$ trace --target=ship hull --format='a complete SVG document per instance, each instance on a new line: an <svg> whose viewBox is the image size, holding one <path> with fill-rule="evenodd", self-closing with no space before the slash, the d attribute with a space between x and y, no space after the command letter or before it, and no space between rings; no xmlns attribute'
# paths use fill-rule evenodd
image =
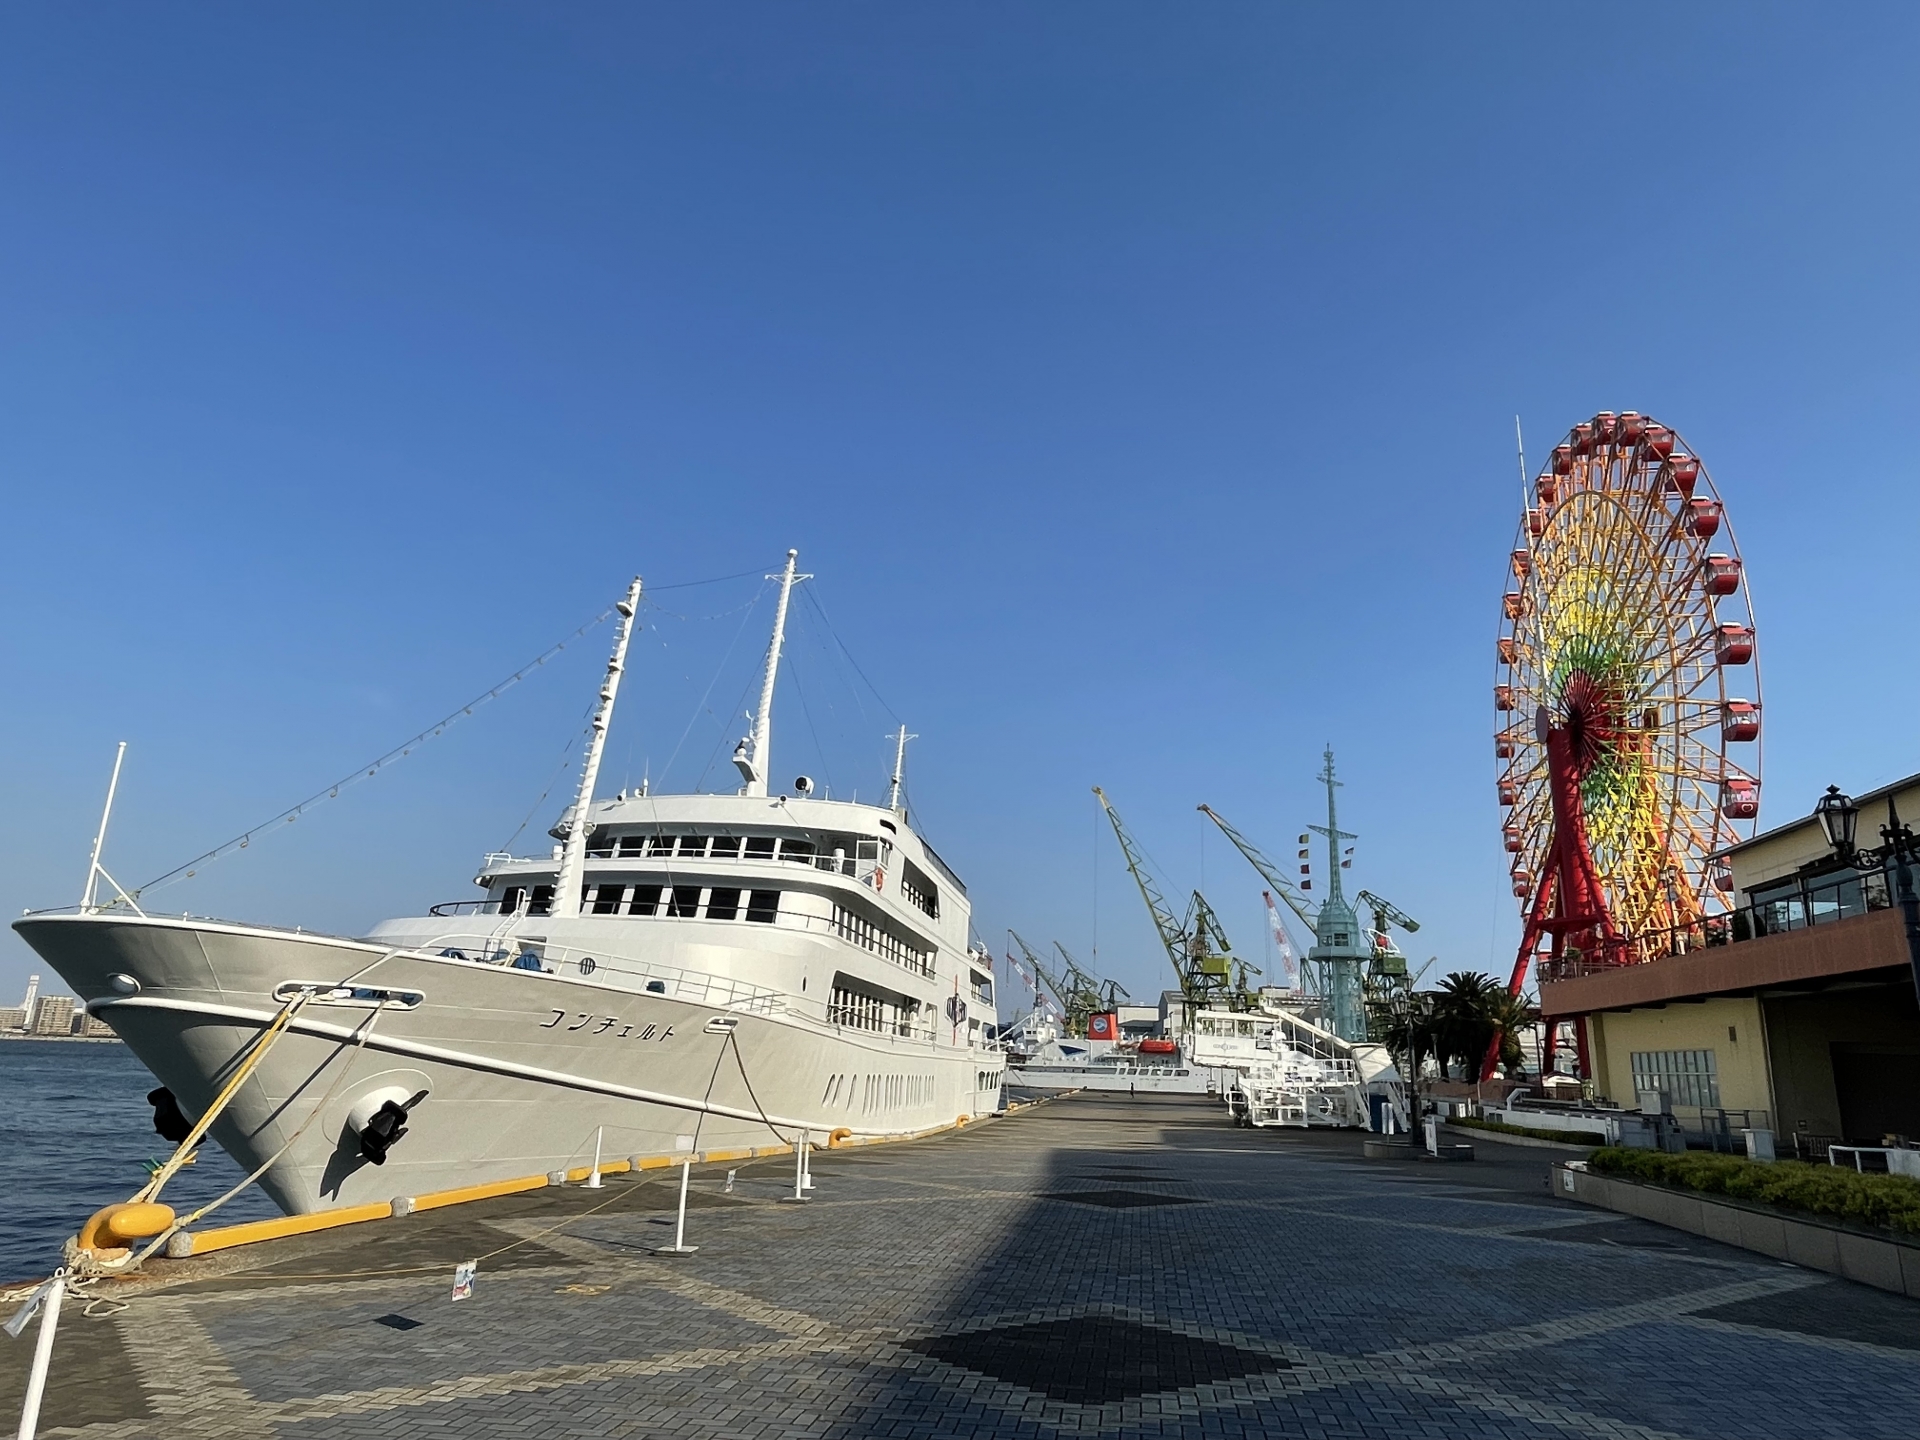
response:
<svg viewBox="0 0 1920 1440"><path fill-rule="evenodd" d="M819 1144L838 1129L859 1137L903 1136L997 1109L1000 1058L968 1047L830 1025L771 1000L731 1006L433 954L404 953L367 941L214 922L77 914L16 921L16 930L124 1040L191 1117L203 1114L245 1053L282 1010L288 985L333 985L361 973L356 985L419 998L410 1008L378 1007L366 998L307 1002L270 1046L212 1127L210 1134L247 1172L273 1160L259 1184L287 1213L298 1214L541 1174L609 1159L790 1143L802 1131ZM378 1166L364 1157L350 1116L380 1095L424 1093L402 1137Z"/></svg>

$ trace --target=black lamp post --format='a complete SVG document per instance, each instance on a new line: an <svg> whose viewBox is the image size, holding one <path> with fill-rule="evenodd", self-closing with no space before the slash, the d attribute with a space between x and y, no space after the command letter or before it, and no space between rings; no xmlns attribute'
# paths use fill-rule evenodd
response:
<svg viewBox="0 0 1920 1440"><path fill-rule="evenodd" d="M1879 829L1883 845L1876 849L1858 849L1855 842L1859 812L1851 798L1831 784L1816 805L1815 814L1838 859L1861 871L1883 870L1890 859L1895 866L1896 896L1902 911L1916 998L1920 1002L1920 897L1916 897L1911 864L1920 860L1920 842L1909 827L1900 822L1891 791L1888 795L1888 822Z"/></svg>

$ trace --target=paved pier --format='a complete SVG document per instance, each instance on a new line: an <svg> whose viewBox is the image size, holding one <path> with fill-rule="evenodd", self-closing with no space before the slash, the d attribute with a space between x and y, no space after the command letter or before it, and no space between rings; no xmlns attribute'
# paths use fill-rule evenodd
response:
<svg viewBox="0 0 1920 1440"><path fill-rule="evenodd" d="M791 1180L791 1161L741 1166L729 1195L721 1169L696 1174L687 1258L667 1258L674 1186L651 1176L519 1196L181 1262L111 1319L64 1319L43 1435L206 1440L329 1437L944 1437L1158 1436L1467 1437L1912 1437L1920 1426L1920 1308L1914 1302L1552 1198L1544 1182L1548 1153L1483 1144L1471 1165L1365 1161L1358 1136L1232 1129L1208 1102L1078 1095L928 1142L820 1156L810 1204L775 1203ZM0 1342L0 1434L11 1433L31 1337ZM474 1297L448 1300L454 1262L481 1258Z"/></svg>

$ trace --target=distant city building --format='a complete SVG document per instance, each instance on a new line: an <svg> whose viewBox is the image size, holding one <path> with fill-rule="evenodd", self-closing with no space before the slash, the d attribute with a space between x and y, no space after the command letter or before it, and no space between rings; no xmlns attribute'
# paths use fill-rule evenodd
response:
<svg viewBox="0 0 1920 1440"><path fill-rule="evenodd" d="M80 1026L78 1032L81 1036L89 1038L117 1038L116 1033L108 1023L90 1014L83 1013L76 1017Z"/></svg>
<svg viewBox="0 0 1920 1440"><path fill-rule="evenodd" d="M35 1007L30 1030L31 1034L47 1036L63 1036L73 1034L77 1000L71 996L39 996Z"/></svg>
<svg viewBox="0 0 1920 1440"><path fill-rule="evenodd" d="M12 1030L17 1031L23 1030L27 1027L28 1011L23 1007L0 1008L0 1031Z"/></svg>

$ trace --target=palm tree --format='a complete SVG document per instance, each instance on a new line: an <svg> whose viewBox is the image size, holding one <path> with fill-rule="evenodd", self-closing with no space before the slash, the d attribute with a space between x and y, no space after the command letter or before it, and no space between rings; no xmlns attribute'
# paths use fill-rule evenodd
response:
<svg viewBox="0 0 1920 1440"><path fill-rule="evenodd" d="M1433 999L1434 1052L1444 1074L1458 1060L1462 1080L1476 1080L1485 1056L1496 1035L1505 1034L1495 1010L1506 997L1505 989L1489 976L1478 972L1453 972L1442 981Z"/></svg>

